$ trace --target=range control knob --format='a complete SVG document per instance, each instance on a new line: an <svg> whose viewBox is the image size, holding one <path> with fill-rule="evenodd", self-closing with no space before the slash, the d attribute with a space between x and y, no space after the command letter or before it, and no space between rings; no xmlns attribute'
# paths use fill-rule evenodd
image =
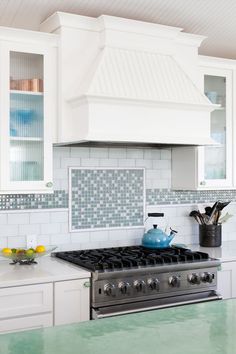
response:
<svg viewBox="0 0 236 354"><path fill-rule="evenodd" d="M134 288L138 291L136 292L141 292L143 291L144 293L146 286L146 285L144 281L142 280L135 280L133 283Z"/></svg>
<svg viewBox="0 0 236 354"><path fill-rule="evenodd" d="M188 276L188 281L192 284L200 284L201 282L201 278L199 274L197 273L193 273Z"/></svg>
<svg viewBox="0 0 236 354"><path fill-rule="evenodd" d="M115 296L115 285L110 283L108 283L104 285L104 293L108 296Z"/></svg>
<svg viewBox="0 0 236 354"><path fill-rule="evenodd" d="M158 292L160 285L160 283L158 279L154 278L149 278L147 281L148 287L152 290L157 290Z"/></svg>
<svg viewBox="0 0 236 354"><path fill-rule="evenodd" d="M179 287L180 285L180 280L179 276L171 276L169 279L169 285L173 287Z"/></svg>
<svg viewBox="0 0 236 354"><path fill-rule="evenodd" d="M131 285L127 282L121 282L118 284L118 288L122 294L127 294L129 290L130 286Z"/></svg>
<svg viewBox="0 0 236 354"><path fill-rule="evenodd" d="M201 280L204 282L208 283L212 283L214 275L213 274L208 272L204 272L201 276Z"/></svg>

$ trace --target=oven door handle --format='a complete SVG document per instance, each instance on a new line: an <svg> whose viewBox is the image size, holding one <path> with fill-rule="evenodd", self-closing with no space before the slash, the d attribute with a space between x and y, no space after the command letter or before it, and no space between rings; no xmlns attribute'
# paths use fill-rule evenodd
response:
<svg viewBox="0 0 236 354"><path fill-rule="evenodd" d="M222 297L218 294L216 294L212 296L207 298L201 299L188 300L186 301L163 304L155 306L148 307L140 309L133 309L108 313L104 314L100 313L99 310L95 311L94 310L94 314L93 318L96 319L101 319L114 316L129 314L153 310L158 309L162 309L170 307L186 305L191 304L207 302L219 300L222 300Z"/></svg>

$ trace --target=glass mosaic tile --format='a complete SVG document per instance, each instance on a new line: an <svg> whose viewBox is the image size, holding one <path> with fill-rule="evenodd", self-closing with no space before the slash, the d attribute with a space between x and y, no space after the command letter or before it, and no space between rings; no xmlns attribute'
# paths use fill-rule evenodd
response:
<svg viewBox="0 0 236 354"><path fill-rule="evenodd" d="M71 231L83 229L118 228L127 227L132 227L143 226L144 220L144 169L88 169L70 168L71 187L69 192L71 201L70 205L71 225Z"/></svg>
<svg viewBox="0 0 236 354"><path fill-rule="evenodd" d="M63 190L55 190L53 194L16 194L0 195L0 210L17 210L38 209L45 209L64 208L68 208L68 193Z"/></svg>

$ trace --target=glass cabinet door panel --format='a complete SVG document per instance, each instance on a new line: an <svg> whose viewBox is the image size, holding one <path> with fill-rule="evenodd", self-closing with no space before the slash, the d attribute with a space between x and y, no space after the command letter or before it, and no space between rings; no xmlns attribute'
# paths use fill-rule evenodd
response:
<svg viewBox="0 0 236 354"><path fill-rule="evenodd" d="M44 108L43 85L43 55L39 54L16 52L10 51L10 125L9 129L10 133L10 177L11 181L32 181L43 180L44 176L43 164L44 138Z"/></svg>
<svg viewBox="0 0 236 354"><path fill-rule="evenodd" d="M10 177L11 181L38 181L43 180L44 172L43 174L44 169L43 158L44 160L42 142L36 141L17 141L12 140L10 144Z"/></svg>
<svg viewBox="0 0 236 354"><path fill-rule="evenodd" d="M204 80L205 93L206 95L212 103L221 105L215 110L211 113L211 136L216 142L220 144L219 146L213 146L205 147L204 151L205 157L205 179L215 180L220 179L226 179L226 77L217 76L205 75Z"/></svg>

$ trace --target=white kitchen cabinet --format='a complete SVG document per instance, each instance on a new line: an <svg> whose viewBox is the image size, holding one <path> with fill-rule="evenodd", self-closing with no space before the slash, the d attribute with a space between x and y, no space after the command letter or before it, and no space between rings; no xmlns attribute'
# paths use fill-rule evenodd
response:
<svg viewBox="0 0 236 354"><path fill-rule="evenodd" d="M52 138L55 127L56 113L56 66L56 43L55 36L25 31L17 33L13 30L0 29L0 73L1 77L0 88L0 193L42 193L52 192Z"/></svg>
<svg viewBox="0 0 236 354"><path fill-rule="evenodd" d="M89 320L90 316L90 303L89 305L90 297L90 279L78 279L80 280L63 281L54 283L54 325L59 325L80 322L84 321Z"/></svg>
<svg viewBox="0 0 236 354"><path fill-rule="evenodd" d="M217 282L218 284L217 288L218 292L222 295L223 299L236 298L236 262L225 262L221 264L221 269L222 270L218 271L217 277L218 276Z"/></svg>
<svg viewBox="0 0 236 354"><path fill-rule="evenodd" d="M52 282L48 284L39 284L5 288L0 289L0 333L14 331L18 331L48 326L53 325L53 287Z"/></svg>
<svg viewBox="0 0 236 354"><path fill-rule="evenodd" d="M235 114L234 110L233 99L235 95L234 89L236 66L236 61L216 58L200 57L202 84L202 89L212 103L219 106L211 113L211 137L215 140L217 144L212 146L198 147L182 147L174 148L172 154L172 189L198 190L234 188L235 184L233 180L233 164L234 134L234 127L233 122Z"/></svg>

